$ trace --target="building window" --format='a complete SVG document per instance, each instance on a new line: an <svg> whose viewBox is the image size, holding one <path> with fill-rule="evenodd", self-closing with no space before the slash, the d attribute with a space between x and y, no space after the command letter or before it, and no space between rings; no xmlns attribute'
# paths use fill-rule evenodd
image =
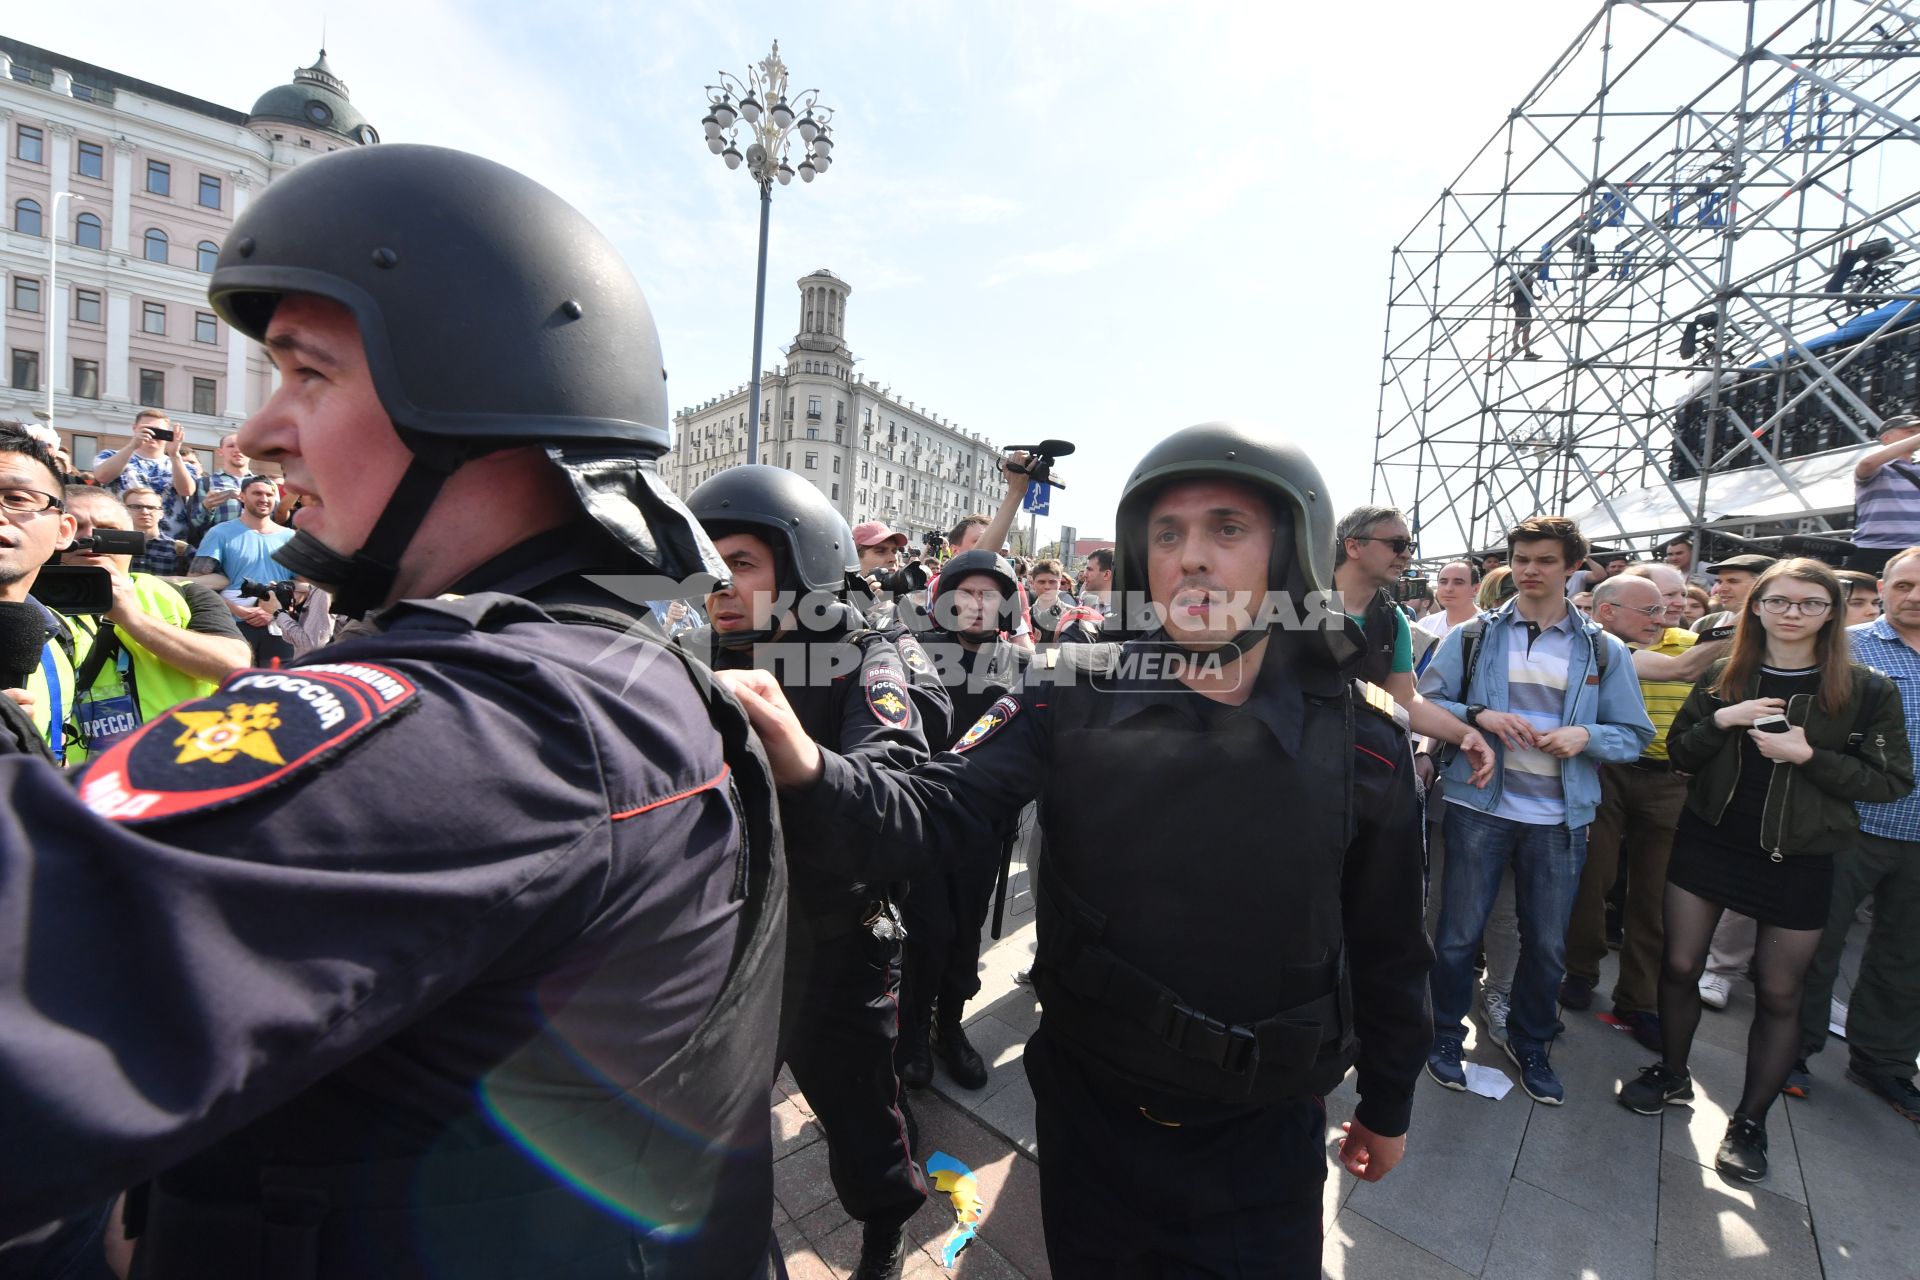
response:
<svg viewBox="0 0 1920 1280"><path fill-rule="evenodd" d="M821 399L817 396L809 396L808 401L807 415L809 419L818 420L822 414Z"/></svg>
<svg viewBox="0 0 1920 1280"><path fill-rule="evenodd" d="M19 125L17 131L16 157L23 161L36 164L44 162L44 136L41 129L24 125Z"/></svg>
<svg viewBox="0 0 1920 1280"><path fill-rule="evenodd" d="M203 312L195 312L194 341L209 344L218 344L217 318L213 313Z"/></svg>
<svg viewBox="0 0 1920 1280"><path fill-rule="evenodd" d="M39 390L39 352L14 349L11 354L11 384L14 389L29 391Z"/></svg>
<svg viewBox="0 0 1920 1280"><path fill-rule="evenodd" d="M139 392L138 403L143 406L159 408L164 407L165 384L165 375L163 371L142 368L139 372Z"/></svg>
<svg viewBox="0 0 1920 1280"><path fill-rule="evenodd" d="M146 192L161 196L170 196L170 165L164 162L149 160L147 164L146 177Z"/></svg>
<svg viewBox="0 0 1920 1280"><path fill-rule="evenodd" d="M202 241L197 245L196 254L196 261L197 269L202 273L211 274L215 269L218 261L219 249L216 244L210 241Z"/></svg>
<svg viewBox="0 0 1920 1280"><path fill-rule="evenodd" d="M222 207L221 179L210 175L199 174L198 203L201 207L217 210Z"/></svg>
<svg viewBox="0 0 1920 1280"><path fill-rule="evenodd" d="M164 304L148 302L143 303L141 329L143 333L164 336L166 332L166 310Z"/></svg>
<svg viewBox="0 0 1920 1280"><path fill-rule="evenodd" d="M43 234L42 209L36 201L29 199L17 200L14 210L14 230L24 235L39 236Z"/></svg>
<svg viewBox="0 0 1920 1280"><path fill-rule="evenodd" d="M215 379L196 377L192 381L192 409L194 413L210 416L217 414L217 385Z"/></svg>
<svg viewBox="0 0 1920 1280"><path fill-rule="evenodd" d="M77 170L81 176L96 179L104 179L104 156L102 144L82 141L78 143Z"/></svg>
<svg viewBox="0 0 1920 1280"><path fill-rule="evenodd" d="M168 238L164 232L156 228L151 228L144 235L144 255L146 260L165 264L168 260Z"/></svg>
<svg viewBox="0 0 1920 1280"><path fill-rule="evenodd" d="M817 464L818 454L814 452L807 452L805 455L805 465L806 469L817 469Z"/></svg>
<svg viewBox="0 0 1920 1280"><path fill-rule="evenodd" d="M76 434L71 437L72 441L71 457L75 459L91 459L100 451L99 438L93 435Z"/></svg>
<svg viewBox="0 0 1920 1280"><path fill-rule="evenodd" d="M793 462L793 456L791 450L787 450L785 456L785 467L791 471Z"/></svg>
<svg viewBox="0 0 1920 1280"><path fill-rule="evenodd" d="M98 291L76 288L74 296L74 319L78 322L93 324L101 324L101 295Z"/></svg>
<svg viewBox="0 0 1920 1280"><path fill-rule="evenodd" d="M832 460L832 472L839 475L841 471L841 461L840 457L836 456Z"/></svg>
<svg viewBox="0 0 1920 1280"><path fill-rule="evenodd" d="M806 430L806 438L810 440L819 440L819 428L810 426Z"/></svg>
<svg viewBox="0 0 1920 1280"><path fill-rule="evenodd" d="M860 478L865 479L869 479L869 462L862 460L860 470Z"/></svg>
<svg viewBox="0 0 1920 1280"><path fill-rule="evenodd" d="M95 214L82 212L77 216L74 235L74 243L78 246L97 250L103 248L103 229L101 221Z"/></svg>
<svg viewBox="0 0 1920 1280"><path fill-rule="evenodd" d="M831 499L837 502L840 498L840 487L837 483L831 484Z"/></svg>
<svg viewBox="0 0 1920 1280"><path fill-rule="evenodd" d="M11 303L13 308L20 311L37 313L41 311L41 285L39 279L15 276L13 283Z"/></svg>
<svg viewBox="0 0 1920 1280"><path fill-rule="evenodd" d="M73 393L76 397L86 399L99 399L99 365L97 361L76 358L73 362Z"/></svg>

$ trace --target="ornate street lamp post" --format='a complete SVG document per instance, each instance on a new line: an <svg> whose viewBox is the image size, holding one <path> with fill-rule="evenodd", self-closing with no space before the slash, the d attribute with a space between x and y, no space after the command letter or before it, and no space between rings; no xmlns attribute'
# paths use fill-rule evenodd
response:
<svg viewBox="0 0 1920 1280"><path fill-rule="evenodd" d="M796 174L808 184L831 167L834 142L830 125L834 112L819 101L819 90L810 89L788 98L788 71L774 42L768 57L749 69L745 82L722 70L720 84L705 87L711 109L702 121L709 151L720 156L730 170L745 164L761 192L757 282L747 436L747 462L757 463L761 408L760 387L769 218L772 186L789 184ZM797 167L787 163L791 150L803 155Z"/></svg>

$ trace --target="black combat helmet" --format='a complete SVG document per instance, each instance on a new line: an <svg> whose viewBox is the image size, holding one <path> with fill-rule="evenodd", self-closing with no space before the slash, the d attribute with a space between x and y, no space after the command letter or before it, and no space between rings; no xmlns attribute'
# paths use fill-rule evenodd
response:
<svg viewBox="0 0 1920 1280"><path fill-rule="evenodd" d="M491 161L447 148L381 144L345 150L309 161L271 184L234 224L208 285L212 307L238 331L261 342L280 298L290 293L314 294L342 304L356 320L379 402L416 458L365 545L349 557L302 532L277 555L287 566L337 588L336 600L357 613L384 600L402 554L446 477L472 456L501 448L539 445L566 475L584 511L654 572L677 578L723 571L710 545L658 474L653 462L670 447L670 417L659 340L645 297L614 247L577 210L531 179Z"/></svg>
<svg viewBox="0 0 1920 1280"><path fill-rule="evenodd" d="M1130 475L1117 507L1114 600L1130 605L1149 596L1146 548L1148 515L1155 498L1172 482L1209 479L1232 480L1252 486L1270 498L1279 517L1291 524L1292 560L1269 565L1269 588L1303 595L1331 589L1335 516L1326 486L1316 466L1300 448L1274 435L1230 423L1218 422L1196 425L1174 433L1148 451ZM1248 644L1252 637L1244 634L1233 643Z"/></svg>
<svg viewBox="0 0 1920 1280"><path fill-rule="evenodd" d="M844 595L848 573L858 573L858 559L849 525L819 489L791 471L771 465L754 464L730 467L697 487L686 504L711 537L741 531L755 533L772 546L781 565L780 590Z"/></svg>
<svg viewBox="0 0 1920 1280"><path fill-rule="evenodd" d="M927 611L943 629L948 627L939 610L940 598L967 577L979 574L988 574L994 578L1004 597L1003 612L1018 600L1018 584L1013 568L1007 559L986 548L975 548L952 556L941 565L938 577L930 589ZM1000 629L997 620L988 619L987 623L995 630Z"/></svg>

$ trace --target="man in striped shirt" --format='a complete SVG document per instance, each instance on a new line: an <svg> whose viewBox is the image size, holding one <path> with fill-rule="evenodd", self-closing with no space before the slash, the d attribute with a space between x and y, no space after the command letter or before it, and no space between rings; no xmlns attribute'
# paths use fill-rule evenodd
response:
<svg viewBox="0 0 1920 1280"><path fill-rule="evenodd" d="M1879 433L1879 447L1862 456L1855 466L1856 528L1852 540L1857 550L1848 558L1847 567L1877 573L1894 552L1920 543L1920 465L1913 462L1913 455L1920 450L1920 416L1900 415L1884 420Z"/></svg>
<svg viewBox="0 0 1920 1280"><path fill-rule="evenodd" d="M1535 516L1508 534L1508 560L1519 593L1499 609L1449 633L1419 682L1425 699L1481 730L1500 756L1494 782L1483 790L1466 785L1464 759L1449 764L1446 817L1447 855L1431 985L1436 1038L1427 1069L1439 1084L1463 1090L1462 1042L1472 994L1474 957L1504 871L1513 870L1522 946L1513 984L1506 1051L1520 1069L1522 1087L1538 1102L1559 1106L1565 1092L1550 1065L1547 1049L1556 1032L1556 997L1564 973L1567 928L1586 853L1586 837L1601 798L1599 764L1636 760L1651 746L1653 732L1626 647L1567 603L1566 578L1588 549L1575 523L1562 517ZM1478 630L1470 659L1464 642Z"/></svg>

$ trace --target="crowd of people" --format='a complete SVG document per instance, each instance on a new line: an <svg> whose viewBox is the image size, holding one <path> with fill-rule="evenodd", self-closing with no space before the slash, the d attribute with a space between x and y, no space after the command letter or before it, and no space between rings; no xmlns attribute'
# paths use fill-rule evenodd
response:
<svg viewBox="0 0 1920 1280"><path fill-rule="evenodd" d="M1021 493L1043 464L1012 453L1005 503L920 543L875 521L849 527L817 487L782 467L735 466L675 500L655 466L670 441L659 338L642 294L610 243L559 197L497 164L438 148L382 145L326 155L281 178L245 211L209 282L210 304L280 370L274 393L204 474L165 415L147 412L83 474L31 430L0 431L0 722L17 748L0 760L0 1107L15 1151L0 1200L0 1271L80 1277L779 1276L767 1090L785 1063L823 1125L833 1190L860 1227L859 1280L901 1276L909 1221L930 1194L911 1099L942 1070L963 1090L989 1078L963 1022L1015 828L1035 814L1036 1029L1023 1049L1040 1145L1040 1212L1056 1276L1320 1274L1327 1094L1353 1070L1359 1099L1336 1150L1348 1174L1378 1181L1405 1157L1418 1077L1465 1089L1464 1037L1477 1017L1538 1104L1569 1101L1553 1061L1565 1011L1592 1008L1609 947L1621 952L1611 1011L1653 1059L1615 1098L1643 1115L1690 1100L1694 1032L1744 973L1756 992L1743 1091L1717 1159L1730 1180L1766 1178L1768 1110L1824 1046L1840 950L1868 897L1872 920L1845 1022L1850 1080L1920 1120L1920 806L1907 716L1920 711L1920 545L1874 545L1871 569L1744 553L1697 565L1690 535L1638 554L1597 549L1563 516L1524 519L1496 550L1415 573L1416 531L1391 507L1335 512L1309 455L1269 432L1215 422L1171 432L1138 461L1116 506L1114 544L1075 561L1007 555ZM1912 452L1895 428L1865 485ZM447 313L473 319L462 343L442 340Z"/></svg>

